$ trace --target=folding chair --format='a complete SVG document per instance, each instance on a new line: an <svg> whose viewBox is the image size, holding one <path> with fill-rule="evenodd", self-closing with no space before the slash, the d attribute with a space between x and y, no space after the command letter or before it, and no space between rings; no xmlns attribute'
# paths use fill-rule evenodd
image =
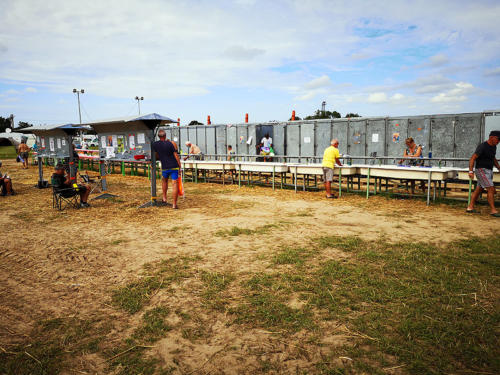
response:
<svg viewBox="0 0 500 375"><path fill-rule="evenodd" d="M90 194L94 193L92 192L98 193L102 193L102 187L101 176L99 175L90 176L87 171L87 173L86 174L82 174L80 173L79 175L84 184L86 184L90 186L91 190L90 189Z"/></svg>
<svg viewBox="0 0 500 375"><path fill-rule="evenodd" d="M61 211L68 207L79 209L80 205L80 196L78 192L75 188L68 188L60 189L53 187L53 208L57 208L60 212Z"/></svg>

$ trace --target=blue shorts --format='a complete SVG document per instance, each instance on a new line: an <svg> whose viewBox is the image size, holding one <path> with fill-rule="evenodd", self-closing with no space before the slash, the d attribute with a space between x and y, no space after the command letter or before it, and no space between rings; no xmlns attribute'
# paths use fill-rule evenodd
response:
<svg viewBox="0 0 500 375"><path fill-rule="evenodd" d="M162 177L166 179L168 179L170 176L173 181L174 181L178 179L179 170L177 169L172 169L168 170L162 170Z"/></svg>

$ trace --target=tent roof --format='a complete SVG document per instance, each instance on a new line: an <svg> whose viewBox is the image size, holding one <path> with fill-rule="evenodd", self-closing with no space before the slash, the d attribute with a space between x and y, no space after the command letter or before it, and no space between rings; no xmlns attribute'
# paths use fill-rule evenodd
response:
<svg viewBox="0 0 500 375"><path fill-rule="evenodd" d="M91 122L84 124L87 125L105 124L118 123L123 123L137 121L159 121L163 124L172 123L177 122L168 117L160 115L156 113L150 113L150 114L135 116L131 116L115 118L105 119Z"/></svg>
<svg viewBox="0 0 500 375"><path fill-rule="evenodd" d="M14 131L21 133L31 133L35 131L42 131L57 130L61 129L62 130L90 130L88 126L83 126L79 124L65 124L63 125L59 124L57 125L42 125L27 127L26 128L14 129Z"/></svg>

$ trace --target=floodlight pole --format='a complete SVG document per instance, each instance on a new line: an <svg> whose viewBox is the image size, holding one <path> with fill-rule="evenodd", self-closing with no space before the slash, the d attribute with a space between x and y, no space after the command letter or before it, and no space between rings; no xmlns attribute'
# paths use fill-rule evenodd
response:
<svg viewBox="0 0 500 375"><path fill-rule="evenodd" d="M142 95L141 97L137 96L136 95L135 100L137 100L138 106L138 113L140 116L140 101L145 99L144 98Z"/></svg>
<svg viewBox="0 0 500 375"><path fill-rule="evenodd" d="M80 102L79 95L81 94L79 93L84 94L84 89L79 90L75 89L73 89L73 93L75 93L77 94L78 104L79 117L80 125L82 122L81 115Z"/></svg>

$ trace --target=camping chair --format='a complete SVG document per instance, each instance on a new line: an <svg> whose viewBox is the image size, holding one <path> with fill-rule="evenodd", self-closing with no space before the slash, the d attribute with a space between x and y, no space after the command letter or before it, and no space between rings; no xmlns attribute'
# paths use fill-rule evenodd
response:
<svg viewBox="0 0 500 375"><path fill-rule="evenodd" d="M61 211L68 207L75 208L80 208L80 196L77 190L73 187L60 189L53 186L53 208L57 208L60 212Z"/></svg>
<svg viewBox="0 0 500 375"><path fill-rule="evenodd" d="M94 192L98 193L102 193L102 185L101 176L99 175L90 176L88 173L84 174L79 173L79 175L84 184L86 184L90 186L91 190L90 191L90 195Z"/></svg>

